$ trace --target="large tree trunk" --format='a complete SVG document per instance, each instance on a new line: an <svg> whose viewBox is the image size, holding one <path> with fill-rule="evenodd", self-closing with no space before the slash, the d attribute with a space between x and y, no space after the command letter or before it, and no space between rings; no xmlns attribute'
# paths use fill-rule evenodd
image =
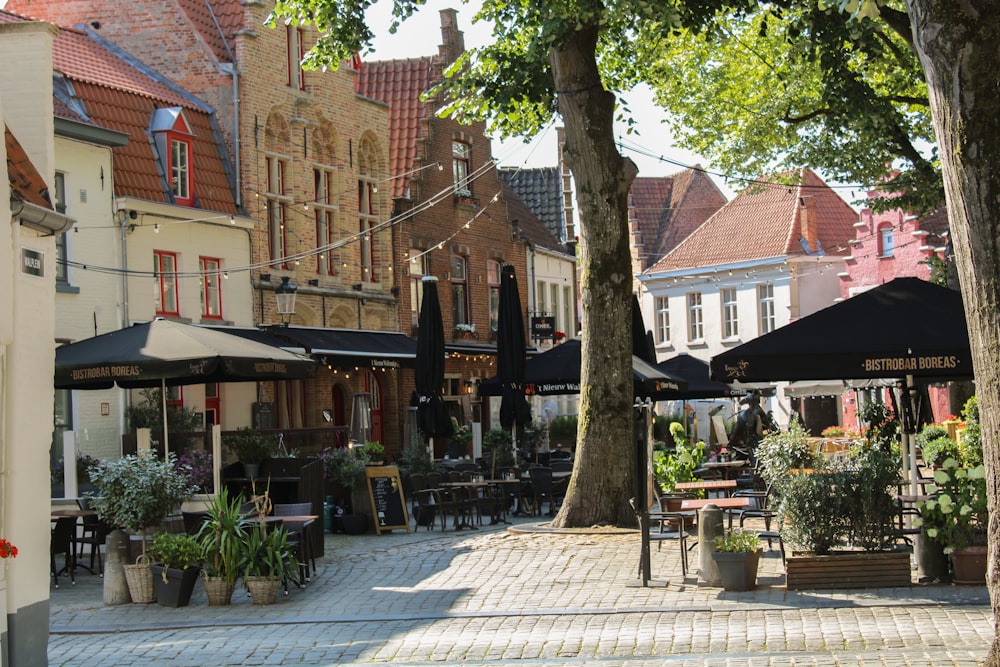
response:
<svg viewBox="0 0 1000 667"><path fill-rule="evenodd" d="M1000 559L1000 373L1000 224L997 217L1000 200L1000 102L1000 6L993 0L907 0L916 47L926 74L937 143L941 155L948 212L969 329L976 378L987 479L989 519L989 563L987 579L995 619L994 638L986 664L1000 667L1000 645L996 623L1000 616Z"/></svg>
<svg viewBox="0 0 1000 667"><path fill-rule="evenodd" d="M573 34L561 48L550 51L549 60L566 131L565 158L574 176L581 220L582 298L582 319L583 329L580 408L575 466L565 500L553 524L562 527L581 527L599 524L635 525L635 516L628 503L633 491L635 453L632 434L633 377L631 363L631 265L628 245L627 208L628 194L637 169L631 161L622 157L615 147L613 128L615 97L603 88L596 61L597 27L590 26Z"/></svg>

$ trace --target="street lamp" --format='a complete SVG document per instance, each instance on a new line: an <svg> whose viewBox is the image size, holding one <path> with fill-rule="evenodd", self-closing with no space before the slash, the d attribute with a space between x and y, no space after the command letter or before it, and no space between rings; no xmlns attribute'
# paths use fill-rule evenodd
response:
<svg viewBox="0 0 1000 667"><path fill-rule="evenodd" d="M282 325L287 327L291 318L295 311L295 302L297 286L290 284L290 278L287 276L282 276L280 285L275 288L277 311L282 320Z"/></svg>

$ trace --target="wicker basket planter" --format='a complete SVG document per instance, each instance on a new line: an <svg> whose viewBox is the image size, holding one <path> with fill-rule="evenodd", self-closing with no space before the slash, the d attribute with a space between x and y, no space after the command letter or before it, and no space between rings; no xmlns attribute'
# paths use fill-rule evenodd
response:
<svg viewBox="0 0 1000 667"><path fill-rule="evenodd" d="M135 564L127 564L123 566L125 576L132 602L140 604L148 604L156 601L152 570L149 557L141 554L137 559Z"/></svg>
<svg viewBox="0 0 1000 667"><path fill-rule="evenodd" d="M908 586L912 585L910 555L906 552L846 552L827 555L795 554L786 558L786 586L787 590L865 588Z"/></svg>
<svg viewBox="0 0 1000 667"><path fill-rule="evenodd" d="M223 606L230 605L234 591L235 584L227 581L225 577L212 577L205 575L203 570L201 577L206 593L209 606Z"/></svg>
<svg viewBox="0 0 1000 667"><path fill-rule="evenodd" d="M251 596L253 604L274 604L277 600L277 594L281 584L279 580L275 578L266 577L248 576L245 580L247 588Z"/></svg>

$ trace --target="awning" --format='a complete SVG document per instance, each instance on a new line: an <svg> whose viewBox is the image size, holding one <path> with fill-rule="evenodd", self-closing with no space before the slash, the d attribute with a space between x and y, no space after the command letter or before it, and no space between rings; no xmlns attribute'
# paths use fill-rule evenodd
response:
<svg viewBox="0 0 1000 667"><path fill-rule="evenodd" d="M250 328L218 327L231 333L270 344L292 351L302 351L325 364L337 367L360 366L375 368L389 368L412 367L416 356L416 341L399 332L288 326L284 327L270 327L264 330Z"/></svg>

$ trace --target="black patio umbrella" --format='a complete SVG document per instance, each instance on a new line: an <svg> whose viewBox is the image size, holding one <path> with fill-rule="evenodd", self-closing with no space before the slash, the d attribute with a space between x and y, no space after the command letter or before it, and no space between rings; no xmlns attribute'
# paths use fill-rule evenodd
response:
<svg viewBox="0 0 1000 667"><path fill-rule="evenodd" d="M443 389L445 366L444 336L441 312L437 289L437 278L433 276L423 276L423 298L420 311L415 364L415 388L414 403L417 408L417 425L425 437L447 437L453 434L453 426L445 406L442 393Z"/></svg>
<svg viewBox="0 0 1000 667"><path fill-rule="evenodd" d="M652 365L656 365L656 355L652 332L647 330L646 328L637 296L633 292L632 307L632 353L647 363Z"/></svg>
<svg viewBox="0 0 1000 667"><path fill-rule="evenodd" d="M687 384L687 388L676 398L696 399L725 398L746 395L751 390L735 388L728 384L710 379L709 372L709 364L697 358L687 354L679 354L655 365L660 370L671 375L682 378Z"/></svg>
<svg viewBox="0 0 1000 667"><path fill-rule="evenodd" d="M971 378L974 373L962 298L960 292L915 278L898 278L798 320L712 358L710 365L713 380L732 381L895 379L901 381L904 397L902 415L903 431L909 436L916 431L916 415L920 414L917 379L925 381ZM909 448L912 487L916 488L915 446Z"/></svg>
<svg viewBox="0 0 1000 667"><path fill-rule="evenodd" d="M169 451L166 430L166 387L190 384L296 379L314 376L317 368L316 361L273 346L215 330L159 318L152 321L108 333L56 348L54 387L60 389L107 389L116 385L125 388L160 387L163 394L165 452Z"/></svg>
<svg viewBox="0 0 1000 667"><path fill-rule="evenodd" d="M727 382L740 382L883 378L961 379L974 376L968 334L961 294L957 291L915 278L898 278L793 322L716 356L710 361L711 379Z"/></svg>
<svg viewBox="0 0 1000 667"><path fill-rule="evenodd" d="M526 344L523 318L515 270L512 265L503 265L500 279L497 341L497 378L501 385L500 424L505 429L509 429L515 424L522 428L530 419L530 410L524 395L525 363Z"/></svg>
<svg viewBox="0 0 1000 667"><path fill-rule="evenodd" d="M525 365L525 393L529 395L555 395L580 393L581 342L576 338L555 346L549 350L528 360ZM674 392L677 398L688 387L681 378L669 375L633 355L632 365L636 396L651 396L661 391L666 396L674 397L667 392ZM484 395L499 395L501 388L497 378L492 378L480 384L480 393Z"/></svg>

